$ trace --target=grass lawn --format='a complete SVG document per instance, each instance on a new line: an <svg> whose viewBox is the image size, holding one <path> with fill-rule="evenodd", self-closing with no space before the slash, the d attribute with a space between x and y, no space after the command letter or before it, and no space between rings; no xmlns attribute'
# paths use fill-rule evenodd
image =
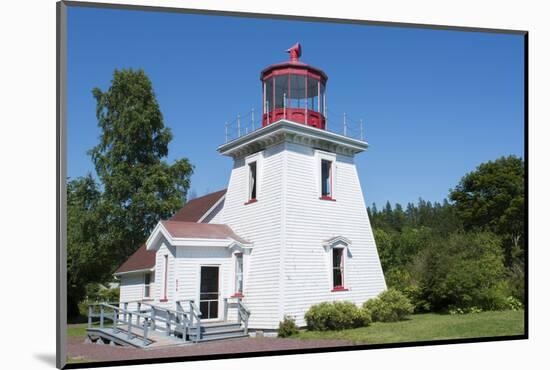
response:
<svg viewBox="0 0 550 370"><path fill-rule="evenodd" d="M68 326L67 331L67 336L70 337L81 336L85 336L86 332L87 324L72 324Z"/></svg>
<svg viewBox="0 0 550 370"><path fill-rule="evenodd" d="M353 341L357 343L366 343L371 344L450 339L487 337L497 336L520 335L524 334L524 310L519 311L509 311L487 312L459 315L437 314L432 313L412 315L409 320L393 323L384 323L376 322L367 327L337 331L328 331L324 332L303 330L294 337L305 339L344 339Z"/></svg>

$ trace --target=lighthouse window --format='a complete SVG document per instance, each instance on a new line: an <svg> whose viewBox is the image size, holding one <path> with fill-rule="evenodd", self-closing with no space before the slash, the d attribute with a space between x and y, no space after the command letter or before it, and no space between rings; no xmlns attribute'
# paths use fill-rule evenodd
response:
<svg viewBox="0 0 550 370"><path fill-rule="evenodd" d="M248 164L249 168L249 200L256 200L257 192L257 166L256 162L252 162Z"/></svg>
<svg viewBox="0 0 550 370"><path fill-rule="evenodd" d="M308 76L307 85L307 109L309 110L318 111L319 109L319 104L318 100L319 92L319 81L313 78L309 77Z"/></svg>
<svg viewBox="0 0 550 370"><path fill-rule="evenodd" d="M290 97L289 106L292 108L306 108L306 76L304 75L290 74Z"/></svg>
<svg viewBox="0 0 550 370"><path fill-rule="evenodd" d="M288 88L289 80L289 75L281 75L275 77L275 108L283 108L288 105L286 104L285 99L288 100L289 94Z"/></svg>
<svg viewBox="0 0 550 370"><path fill-rule="evenodd" d="M333 284L333 289L343 288L344 280L343 282L344 270L344 258L343 260L344 252L344 248L333 248L332 250Z"/></svg>
<svg viewBox="0 0 550 370"><path fill-rule="evenodd" d="M270 112L273 108L273 78L270 78L265 81L265 92L264 90L265 95L265 99L264 104L265 104L264 108L265 112Z"/></svg>
<svg viewBox="0 0 550 370"><path fill-rule="evenodd" d="M327 160L321 160L321 196L327 198L332 198L332 162Z"/></svg>

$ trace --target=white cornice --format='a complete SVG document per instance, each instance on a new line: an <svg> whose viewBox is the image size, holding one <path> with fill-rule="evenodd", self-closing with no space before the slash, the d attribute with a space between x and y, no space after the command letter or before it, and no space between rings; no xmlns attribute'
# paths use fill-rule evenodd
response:
<svg viewBox="0 0 550 370"><path fill-rule="evenodd" d="M340 154L352 156L365 150L369 147L367 142L355 139L328 131L297 123L286 120L280 120L248 134L222 145L218 147L218 151L223 155L239 158L251 153L256 152L274 144L285 141L304 145L311 146Z"/></svg>

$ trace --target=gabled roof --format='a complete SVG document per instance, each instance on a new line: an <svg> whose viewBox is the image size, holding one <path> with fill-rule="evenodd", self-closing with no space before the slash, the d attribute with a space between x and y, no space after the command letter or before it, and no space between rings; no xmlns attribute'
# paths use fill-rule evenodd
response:
<svg viewBox="0 0 550 370"><path fill-rule="evenodd" d="M226 193L226 189L224 189L189 201L169 219L172 221L187 221L193 223L197 222L207 215L205 214L214 207ZM147 250L145 244L143 244L116 270L115 274L128 273L128 272L152 269L155 264L155 251Z"/></svg>
<svg viewBox="0 0 550 370"><path fill-rule="evenodd" d="M155 264L155 252L147 250L145 244L143 244L116 270L115 274L128 273L128 272L148 270L153 268Z"/></svg>
<svg viewBox="0 0 550 370"><path fill-rule="evenodd" d="M189 201L178 211L169 219L172 221L199 222L206 214L225 194L227 189L224 189L219 191L202 196Z"/></svg>
<svg viewBox="0 0 550 370"><path fill-rule="evenodd" d="M245 245L251 244L251 243L240 237L226 224L214 224L187 222L175 221L169 220L171 221L161 221L162 226L166 229L172 238L177 239L191 239L195 238L206 239L231 239Z"/></svg>

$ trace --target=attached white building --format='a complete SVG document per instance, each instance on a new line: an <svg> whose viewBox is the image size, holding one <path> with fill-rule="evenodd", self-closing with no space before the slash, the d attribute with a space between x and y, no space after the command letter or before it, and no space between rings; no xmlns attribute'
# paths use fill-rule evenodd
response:
<svg viewBox="0 0 550 370"><path fill-rule="evenodd" d="M233 158L234 163L227 189L190 201L169 220L159 222L146 242L115 273L120 279L120 302L149 300L158 305L173 307L176 301L191 299L198 303L204 320L219 320L223 314L224 297L241 297L251 313L249 327L255 329L276 329L285 315L294 316L299 326L305 325L304 314L312 305L323 301L346 300L359 305L383 291L386 287L354 160L355 155L368 149L366 141L327 131L325 116L325 88L327 77L321 70L299 62L300 50L299 45L290 49L291 61L267 67L261 74L264 100L261 128L245 132L217 148L221 154Z"/></svg>

